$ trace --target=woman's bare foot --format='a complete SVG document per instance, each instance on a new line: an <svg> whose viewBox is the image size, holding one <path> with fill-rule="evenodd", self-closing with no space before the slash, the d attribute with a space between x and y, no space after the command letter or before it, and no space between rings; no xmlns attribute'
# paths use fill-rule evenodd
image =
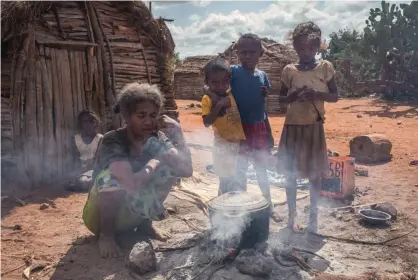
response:
<svg viewBox="0 0 418 280"><path fill-rule="evenodd" d="M104 258L114 258L121 257L123 254L119 247L116 243L116 241L114 237L101 235L99 238L98 243L99 248L101 256Z"/></svg>

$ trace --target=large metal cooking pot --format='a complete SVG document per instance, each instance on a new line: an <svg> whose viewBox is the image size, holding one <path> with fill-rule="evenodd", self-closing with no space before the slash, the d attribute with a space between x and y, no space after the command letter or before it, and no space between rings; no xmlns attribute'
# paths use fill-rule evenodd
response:
<svg viewBox="0 0 418 280"><path fill-rule="evenodd" d="M227 232L230 229L235 229L239 228L239 244L235 244L240 248L251 248L257 243L262 242L268 239L270 222L269 213L270 202L261 195L253 194L246 192L228 192L209 201L208 206L212 229L212 233L219 230L222 235L222 230ZM226 237L228 234L224 233Z"/></svg>

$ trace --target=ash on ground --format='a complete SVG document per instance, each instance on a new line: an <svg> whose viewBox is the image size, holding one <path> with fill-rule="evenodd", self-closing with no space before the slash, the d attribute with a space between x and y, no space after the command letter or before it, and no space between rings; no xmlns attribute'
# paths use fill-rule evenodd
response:
<svg viewBox="0 0 418 280"><path fill-rule="evenodd" d="M285 176L282 174L277 173L275 169L270 167L267 171L268 180L270 185L270 186L277 187L283 187L286 181ZM250 164L247 173L247 182L251 184L258 184L257 179L256 172L254 167L253 164ZM297 182L298 188L305 189L309 188L309 180L307 179L298 179Z"/></svg>

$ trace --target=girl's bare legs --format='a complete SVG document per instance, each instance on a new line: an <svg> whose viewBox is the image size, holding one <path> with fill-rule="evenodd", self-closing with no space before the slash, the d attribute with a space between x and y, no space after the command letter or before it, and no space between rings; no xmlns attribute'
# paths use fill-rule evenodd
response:
<svg viewBox="0 0 418 280"><path fill-rule="evenodd" d="M123 254L116 242L115 223L116 218L118 214L119 208L123 200L125 194L125 190L115 190L117 191L99 192L98 198L99 196L100 222L100 228L99 239L98 243L101 256L105 258L112 257L110 258L119 257Z"/></svg>
<svg viewBox="0 0 418 280"><path fill-rule="evenodd" d="M296 205L297 190L296 187L296 179L294 178L288 178L286 184L286 195L288 207L288 228L292 229L293 231L294 226L294 222L297 214Z"/></svg>
<svg viewBox="0 0 418 280"><path fill-rule="evenodd" d="M308 229L311 232L316 233L318 228L317 218L318 206L318 200L320 196L321 186L321 182L323 181L319 178L320 179L315 179L311 181L310 198L310 213Z"/></svg>

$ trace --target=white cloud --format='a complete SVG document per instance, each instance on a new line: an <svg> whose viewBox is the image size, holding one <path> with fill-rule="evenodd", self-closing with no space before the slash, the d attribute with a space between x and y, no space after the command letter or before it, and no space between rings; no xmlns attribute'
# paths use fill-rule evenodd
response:
<svg viewBox="0 0 418 280"><path fill-rule="evenodd" d="M201 7L203 8L208 6L211 2L212 1L206 0L194 0L192 1L191 1L194 6Z"/></svg>
<svg viewBox="0 0 418 280"><path fill-rule="evenodd" d="M285 2L281 1L270 4L267 8L256 12L243 12L235 10L228 14L220 13L212 13L203 18L199 18L194 15L190 15L191 24L183 27L179 26L174 23L169 25L171 31L177 46L177 50L183 56L213 54L221 51L228 47L230 43L238 38L238 34L244 32L250 32L282 42L286 33L291 30L299 23L311 20L317 23L322 30L323 36L326 39L330 33L346 27L350 28L361 29L365 26L365 21L369 13L370 8L379 7L381 2L355 2L351 1L343 2L324 2L302 1ZM197 5L198 2L192 2Z"/></svg>
<svg viewBox="0 0 418 280"><path fill-rule="evenodd" d="M189 20L194 21L199 21L201 18L202 17L197 14L193 14L189 16Z"/></svg>

